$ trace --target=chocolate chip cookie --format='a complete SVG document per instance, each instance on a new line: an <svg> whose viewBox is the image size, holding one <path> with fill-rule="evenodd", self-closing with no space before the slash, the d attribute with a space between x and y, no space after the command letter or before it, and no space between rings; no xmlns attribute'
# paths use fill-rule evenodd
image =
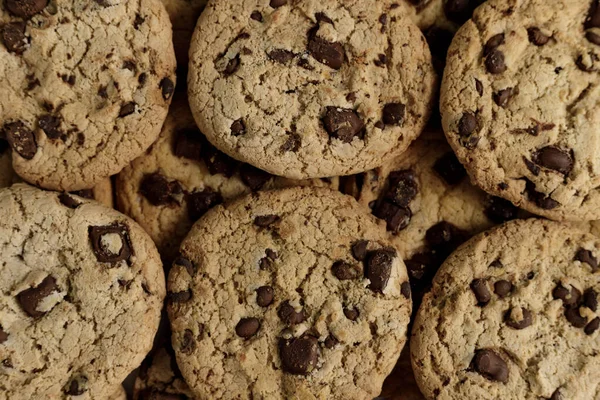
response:
<svg viewBox="0 0 600 400"><path fill-rule="evenodd" d="M244 0L235 2L211 1L200 18L190 48L189 96L191 108L200 128L217 148L235 158L277 175L297 179L343 175L361 172L381 165L393 155L404 151L422 130L431 110L436 79L427 44L419 29L405 18L390 16L388 2L338 1L301 2Z"/></svg>
<svg viewBox="0 0 600 400"><path fill-rule="evenodd" d="M317 179L298 181L277 177L249 165L236 161L218 150L207 141L196 125L190 111L186 99L177 97L158 140L145 154L134 161L117 176L117 200L119 209L136 220L152 237L165 261L170 263L176 255L179 245L193 224L197 220L212 207L223 202L255 190L301 185L325 186L337 189L338 179Z"/></svg>
<svg viewBox="0 0 600 400"><path fill-rule="evenodd" d="M12 163L16 172L26 181L48 189L70 191L90 188L103 179L118 172L148 147L159 135L175 86L175 62L169 18L159 0L142 0L134 3L123 0L78 1L74 0L1 0L0 5L0 84L2 91L0 101L0 136L8 141L13 153Z"/></svg>
<svg viewBox="0 0 600 400"><path fill-rule="evenodd" d="M191 389L199 398L226 399L272 398L326 398L371 399L380 393L384 378L392 369L406 340L405 335L411 312L410 287L405 267L397 251L387 239L385 229L350 197L327 189L311 188L292 188L275 191L254 193L227 205L213 208L193 228L183 243L169 275L168 311L173 332L172 341L180 369Z"/></svg>
<svg viewBox="0 0 600 400"><path fill-rule="evenodd" d="M444 130L459 159L475 182L489 193L502 197L531 212L556 220L600 220L600 160L597 156L597 138L600 131L600 111L597 106L600 98L600 8L596 0L561 0L550 3L543 1L490 0L476 10L472 19L459 30L450 48L441 93L441 107Z"/></svg>
<svg viewBox="0 0 600 400"><path fill-rule="evenodd" d="M158 325L165 292L165 282L159 255L151 240L143 230L127 217L98 203L70 195L43 191L21 184L0 190L0 386L5 399L102 399L117 390L127 375L140 364L151 347Z"/></svg>
<svg viewBox="0 0 600 400"><path fill-rule="evenodd" d="M188 53L190 46L191 38L198 19L208 0L161 0L165 7L172 23L173 33L173 39L176 57L179 65L182 69L186 69L188 64ZM184 82L179 84L186 84Z"/></svg>
<svg viewBox="0 0 600 400"><path fill-rule="evenodd" d="M411 346L413 366L419 385L427 399L590 399L595 397L600 378L596 372L600 364L598 335L600 324L597 296L600 289L598 262L600 255L600 240L590 234L559 223L546 220L529 219L513 221L479 235L468 242L449 257L436 275L432 290L425 295L412 331Z"/></svg>

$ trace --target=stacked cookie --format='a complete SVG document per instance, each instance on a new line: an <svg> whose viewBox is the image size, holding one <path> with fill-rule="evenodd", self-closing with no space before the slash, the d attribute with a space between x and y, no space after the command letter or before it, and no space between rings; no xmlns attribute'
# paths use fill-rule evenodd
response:
<svg viewBox="0 0 600 400"><path fill-rule="evenodd" d="M600 5L597 0L382 1L296 0L174 1L140 0L0 0L0 195L0 398L137 399L588 399L596 396L600 315L597 309L599 240L597 129L599 118Z"/></svg>

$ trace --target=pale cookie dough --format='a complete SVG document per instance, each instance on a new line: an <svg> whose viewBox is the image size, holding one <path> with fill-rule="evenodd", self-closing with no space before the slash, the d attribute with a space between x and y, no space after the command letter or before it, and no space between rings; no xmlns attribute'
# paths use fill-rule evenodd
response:
<svg viewBox="0 0 600 400"><path fill-rule="evenodd" d="M388 15L389 7L383 2L321 0L299 1L273 0L243 0L234 2L210 1L199 20L190 48L189 95L191 108L200 128L216 147L235 158L277 175L298 179L358 173L381 165L394 154L402 152L421 132L433 106L433 96L436 80L427 43L418 28L407 18Z"/></svg>
<svg viewBox="0 0 600 400"><path fill-rule="evenodd" d="M598 398L600 382L600 320L598 309L600 239L587 233L556 222L545 220L529 219L513 221L479 235L462 246L448 258L435 277L432 290L425 295L412 330L411 355L417 381L427 399L505 399L526 400L553 399L586 400Z"/></svg>
<svg viewBox="0 0 600 400"><path fill-rule="evenodd" d="M13 400L24 399L103 399L117 388L129 373L139 365L151 348L158 325L165 295L165 282L160 258L152 241L142 229L127 217L102 205L72 195L46 192L21 184L0 190L0 398Z"/></svg>
<svg viewBox="0 0 600 400"><path fill-rule="evenodd" d="M173 333L172 342L182 374L193 392L200 398L223 399L371 399L380 393L384 378L390 373L406 341L405 335L411 312L410 287L405 267L397 251L387 239L385 229L350 197L328 189L308 188L294 188L277 191L254 193L232 203L212 209L193 228L182 244L181 251L170 272L168 309Z"/></svg>
<svg viewBox="0 0 600 400"><path fill-rule="evenodd" d="M198 19L208 0L161 0L165 7L170 18L173 30L173 39L175 52L179 66L185 70L188 64L188 53L190 46L191 38ZM180 84L185 84L185 82L180 82Z"/></svg>
<svg viewBox="0 0 600 400"><path fill-rule="evenodd" d="M169 17L159 0L8 0L0 0L0 109L0 138L6 138L12 147L14 169L26 181L48 189L70 191L90 188L103 179L116 173L144 151L159 136L175 86L175 61Z"/></svg>
<svg viewBox="0 0 600 400"><path fill-rule="evenodd" d="M145 154L135 160L117 176L117 200L119 209L134 219L148 232L155 242L165 262L170 263L177 253L181 241L189 231L193 223L212 207L223 202L257 190L300 185L327 186L337 190L339 178L296 181L271 175L247 164L239 163L214 148L197 128L186 100L176 97L175 101L158 140Z"/></svg>
<svg viewBox="0 0 600 400"><path fill-rule="evenodd" d="M449 51L441 94L441 107L444 130L452 146L474 181L487 192L502 197L531 212L556 220L600 220L600 66L600 8L596 0L490 0L476 10L472 19L459 30Z"/></svg>

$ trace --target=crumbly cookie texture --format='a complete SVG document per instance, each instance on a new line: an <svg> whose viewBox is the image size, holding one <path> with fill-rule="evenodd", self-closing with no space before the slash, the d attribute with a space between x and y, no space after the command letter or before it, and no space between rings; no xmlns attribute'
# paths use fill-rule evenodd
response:
<svg viewBox="0 0 600 400"><path fill-rule="evenodd" d="M600 220L600 162L598 158L600 115L598 104L600 97L599 73L600 69L600 9L596 0L561 0L550 3L540 0L490 0L476 10L472 19L459 30L449 51L441 94L441 107L444 130L452 146L474 181L486 191L509 200L518 206L534 213L557 220Z"/></svg>
<svg viewBox="0 0 600 400"><path fill-rule="evenodd" d="M183 69L187 68L188 62L188 53L190 46L191 38L198 19L208 0L161 0L165 7L172 23L173 33L173 39L176 57L179 65ZM184 82L179 84L185 84Z"/></svg>
<svg viewBox="0 0 600 400"><path fill-rule="evenodd" d="M436 80L427 43L419 30L409 19L388 15L390 9L386 2L315 0L299 2L246 0L231 2L216 1L210 2L200 18L192 40L188 81L190 104L198 125L216 147L233 157L274 174L296 179L344 175L361 172L381 165L391 156L405 150L421 131L433 106L433 94Z"/></svg>
<svg viewBox="0 0 600 400"><path fill-rule="evenodd" d="M129 218L96 202L91 202L76 196L43 191L19 183L9 188L0 189L0 380L0 399L105 399L108 394L114 392L129 373L140 364L150 349L158 326L165 293L165 281L158 252L148 235Z"/></svg>
<svg viewBox="0 0 600 400"><path fill-rule="evenodd" d="M597 307L597 295L600 288L598 261L600 254L600 239L589 234L559 223L546 220L529 219L513 221L479 235L461 247L447 259L435 278L432 291L425 295L412 331L411 346L412 364L420 387L427 399L596 399L600 378L599 334L600 320Z"/></svg>
<svg viewBox="0 0 600 400"><path fill-rule="evenodd" d="M153 351L143 362L134 385L133 400L172 400L181 400L192 399L193 395L188 386L183 379L177 365L175 355L170 343L166 343Z"/></svg>
<svg viewBox="0 0 600 400"><path fill-rule="evenodd" d="M0 137L7 139L12 149L14 169L24 180L47 189L70 191L90 188L103 179L116 173L146 149L159 135L175 86L175 62L169 18L160 0L98 0L58 0L50 2L43 0L1 0L0 7L0 85L4 90L0 103Z"/></svg>
<svg viewBox="0 0 600 400"><path fill-rule="evenodd" d="M135 160L117 176L117 200L119 209L136 220L152 237L165 261L170 263L177 253L180 243L189 231L193 223L212 207L255 190L307 185L329 187L337 190L339 178L302 180L298 181L275 176L246 164L238 162L218 150L211 145L197 127L185 99L177 97L157 142L142 156Z"/></svg>
<svg viewBox="0 0 600 400"><path fill-rule="evenodd" d="M191 389L199 397L217 399L284 398L329 399L371 399L380 393L383 381L392 369L405 343L405 335L411 312L410 287L405 267L397 251L387 239L385 229L350 197L327 189L309 188L292 188L276 191L254 193L232 203L212 209L195 225L181 246L181 256L175 261L170 273L168 310L173 332L172 341L179 367Z"/></svg>

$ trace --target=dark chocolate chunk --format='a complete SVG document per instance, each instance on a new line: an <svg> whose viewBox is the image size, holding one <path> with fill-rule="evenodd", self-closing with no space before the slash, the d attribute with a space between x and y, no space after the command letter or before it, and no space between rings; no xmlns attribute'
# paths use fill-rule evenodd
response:
<svg viewBox="0 0 600 400"><path fill-rule="evenodd" d="M187 291L176 292L172 292L168 293L168 299L170 303L183 303L187 302L192 299L192 294L191 290L185 290Z"/></svg>
<svg viewBox="0 0 600 400"><path fill-rule="evenodd" d="M274 291L272 287L270 286L262 286L257 289L256 290L256 300L258 305L262 307L268 307L273 302L274 298Z"/></svg>
<svg viewBox="0 0 600 400"><path fill-rule="evenodd" d="M291 51L283 49L274 49L267 53L267 54L270 59L281 64L287 64L295 57L295 53Z"/></svg>
<svg viewBox="0 0 600 400"><path fill-rule="evenodd" d="M587 17L584 24L584 28L587 29L596 28L600 28L600 1L596 0L592 0L590 8Z"/></svg>
<svg viewBox="0 0 600 400"><path fill-rule="evenodd" d="M510 295L513 289L513 284L506 280L500 280L494 283L494 291L499 297L504 298Z"/></svg>
<svg viewBox="0 0 600 400"><path fill-rule="evenodd" d="M462 137L468 136L474 133L478 128L478 123L477 118L475 114L471 112L465 112L462 116L458 124L458 134Z"/></svg>
<svg viewBox="0 0 600 400"><path fill-rule="evenodd" d="M238 162L232 158L217 149L209 143L205 142L202 149L203 158L211 175L215 175L220 174L229 177L233 176L238 166Z"/></svg>
<svg viewBox="0 0 600 400"><path fill-rule="evenodd" d="M592 269L593 272L596 272L598 269L598 262L596 258L593 254L592 251L581 248L577 251L577 252L575 256L575 260L588 264Z"/></svg>
<svg viewBox="0 0 600 400"><path fill-rule="evenodd" d="M166 77L160 81L159 86L161 90L163 98L166 100L172 99L171 98L175 90L175 84L170 78Z"/></svg>
<svg viewBox="0 0 600 400"><path fill-rule="evenodd" d="M180 351L184 354L191 354L196 348L196 341L194 335L194 334L191 330L187 329L186 329L180 343Z"/></svg>
<svg viewBox="0 0 600 400"><path fill-rule="evenodd" d="M122 105L118 116L122 118L128 116L134 113L136 108L136 103L134 102L129 102Z"/></svg>
<svg viewBox="0 0 600 400"><path fill-rule="evenodd" d="M38 286L27 289L17 294L17 299L22 309L30 316L37 319L44 315L49 311L41 311L37 309L44 299L52 294L52 293L60 291L55 278L51 276L47 276Z"/></svg>
<svg viewBox="0 0 600 400"><path fill-rule="evenodd" d="M5 331L1 325L0 326L0 344L1 344L7 341L9 336L9 334Z"/></svg>
<svg viewBox="0 0 600 400"><path fill-rule="evenodd" d="M220 193L216 192L210 188L205 188L204 191L192 193L186 196L188 207L188 214L191 221L196 221L204 215L208 210L217 205L223 203L223 199Z"/></svg>
<svg viewBox="0 0 600 400"><path fill-rule="evenodd" d="M65 206L69 208L74 209L78 208L82 203L68 194L66 193L62 193L58 195L58 197L59 201Z"/></svg>
<svg viewBox="0 0 600 400"><path fill-rule="evenodd" d="M325 117L323 118L323 122L325 129L331 137L336 138L346 143L351 143L355 136L359 136L364 128L364 123L355 110L329 106L326 109Z"/></svg>
<svg viewBox="0 0 600 400"><path fill-rule="evenodd" d="M5 0L5 6L8 11L14 15L21 18L28 19L42 11L48 4L48 0Z"/></svg>
<svg viewBox="0 0 600 400"><path fill-rule="evenodd" d="M251 190L256 191L262 189L265 184L271 180L274 176L267 172L254 167L248 164L243 164L240 168L240 176L242 180Z"/></svg>
<svg viewBox="0 0 600 400"><path fill-rule="evenodd" d="M537 191L534 183L526 179L526 191L528 195L529 200L535 203L539 207L545 210L549 210L554 209L560 206L560 203L548 196L543 193Z"/></svg>
<svg viewBox="0 0 600 400"><path fill-rule="evenodd" d="M359 261L364 261L367 254L367 249L369 242L366 240L358 240L352 244L351 250L354 258Z"/></svg>
<svg viewBox="0 0 600 400"><path fill-rule="evenodd" d="M572 285L569 290L560 284L555 287L552 293L553 298L562 300L565 306L571 306L579 304L582 295L580 291Z"/></svg>
<svg viewBox="0 0 600 400"><path fill-rule="evenodd" d="M590 288L584 292L583 301L583 303L586 307L595 312L597 311L598 305L597 293L594 289Z"/></svg>
<svg viewBox="0 0 600 400"><path fill-rule="evenodd" d="M337 279L342 280L350 280L359 278L362 274L362 269L360 266L348 263L344 261L336 261L332 267L332 273Z"/></svg>
<svg viewBox="0 0 600 400"><path fill-rule="evenodd" d="M575 305L566 308L565 312L565 316L567 320L571 323L571 325L577 328L584 328L588 322L588 319L580 314L579 306Z"/></svg>
<svg viewBox="0 0 600 400"><path fill-rule="evenodd" d="M382 117L383 122L387 125L391 125L402 126L405 117L406 107L404 104L398 103L389 103L384 106L383 110Z"/></svg>
<svg viewBox="0 0 600 400"><path fill-rule="evenodd" d="M411 297L411 287L409 282L403 282L401 285L401 293L406 299L410 299Z"/></svg>
<svg viewBox="0 0 600 400"><path fill-rule="evenodd" d="M170 181L164 176L159 173L145 175L140 185L140 192L152 205L157 206L167 205L172 206L179 205L180 203L178 197L182 197L183 191L181 184L176 180Z"/></svg>
<svg viewBox="0 0 600 400"><path fill-rule="evenodd" d="M307 375L316 368L319 357L319 349L318 340L314 337L306 335L299 338L283 339L279 339L279 351L282 367L285 372L296 375Z"/></svg>
<svg viewBox="0 0 600 400"><path fill-rule="evenodd" d="M488 288L486 280L482 279L476 279L471 282L470 286L477 300L479 306L483 306L487 304L491 299L491 294Z"/></svg>
<svg viewBox="0 0 600 400"><path fill-rule="evenodd" d="M485 211L485 215L492 221L496 223L501 223L515 219L518 217L519 209L510 202L502 198L493 196L489 196L487 200Z"/></svg>
<svg viewBox="0 0 600 400"><path fill-rule="evenodd" d="M506 88L494 93L493 98L494 102L499 106L505 108L512 97L514 92L513 88Z"/></svg>
<svg viewBox="0 0 600 400"><path fill-rule="evenodd" d="M500 33L493 36L486 42L483 53L484 57L487 57L491 52L495 50L501 45L504 43L505 36L504 33Z"/></svg>
<svg viewBox="0 0 600 400"><path fill-rule="evenodd" d="M25 22L19 22L6 23L0 30L2 40L4 44L8 51L19 55L23 53L27 48L29 43L28 39L25 34L26 26Z"/></svg>
<svg viewBox="0 0 600 400"><path fill-rule="evenodd" d="M63 119L59 116L55 116L47 114L39 117L38 121L38 125L44 132L49 139L58 139L62 137L64 138L64 134L60 128Z"/></svg>
<svg viewBox="0 0 600 400"><path fill-rule="evenodd" d="M557 171L567 176L572 171L574 163L573 157L570 153L553 146L547 146L537 151L533 158L536 163L541 166L549 169Z"/></svg>
<svg viewBox="0 0 600 400"><path fill-rule="evenodd" d="M340 69L344 63L345 57L344 47L340 43L334 42L330 42L317 36L311 32L309 33L308 50L310 55L319 62L336 70Z"/></svg>
<svg viewBox="0 0 600 400"><path fill-rule="evenodd" d="M505 63L504 53L499 50L494 50L485 58L485 63L487 71L495 75L500 74L506 71L507 67Z"/></svg>
<svg viewBox="0 0 600 400"><path fill-rule="evenodd" d="M278 310L278 315L281 320L287 325L295 325L299 324L303 322L308 318L308 316L303 307L300 312L296 312L295 308L290 304L288 300L285 300L280 306Z"/></svg>
<svg viewBox="0 0 600 400"><path fill-rule="evenodd" d="M505 315L505 321L508 326L515 329L519 330L524 329L532 325L533 321L533 314L528 309L520 307L520 310L523 316L519 320L515 320L515 316L513 315L517 312L514 309L508 310Z"/></svg>
<svg viewBox="0 0 600 400"><path fill-rule="evenodd" d="M365 276L371 282L368 286L369 289L375 292L383 293L388 283L390 277L393 260L396 256L395 251L385 249L381 250L377 250L369 253L367 257L365 272Z"/></svg>
<svg viewBox="0 0 600 400"><path fill-rule="evenodd" d="M246 127L244 122L243 119L239 119L235 121L234 121L231 126L231 131L232 135L236 136L240 136L246 133Z"/></svg>
<svg viewBox="0 0 600 400"><path fill-rule="evenodd" d="M508 382L509 372L507 364L496 352L490 349L482 349L476 351L473 361L473 366L474 370L489 380L496 381L504 383Z"/></svg>
<svg viewBox="0 0 600 400"><path fill-rule="evenodd" d="M452 186L458 184L463 181L467 174L465 169L461 163L458 160L453 151L448 152L435 162L433 168L444 180L447 184Z"/></svg>
<svg viewBox="0 0 600 400"><path fill-rule="evenodd" d="M594 333L600 326L600 318L596 317L585 326L584 331L585 335L590 335Z"/></svg>
<svg viewBox="0 0 600 400"><path fill-rule="evenodd" d="M65 394L73 396L79 396L83 394L87 391L88 382L88 378L83 375L74 375L70 380L64 388L63 390Z"/></svg>
<svg viewBox="0 0 600 400"><path fill-rule="evenodd" d="M227 77L235 73L239 68L241 62L239 53L235 57L229 60L225 68L224 73Z"/></svg>
<svg viewBox="0 0 600 400"><path fill-rule="evenodd" d="M235 329L237 335L245 339L250 338L256 334L260 328L260 321L256 318L242 318L238 323Z"/></svg>
<svg viewBox="0 0 600 400"><path fill-rule="evenodd" d="M385 200L377 203L376 207L373 211L373 215L386 221L386 226L387 230L396 234L403 230L409 225L412 215L410 208L406 207L400 207Z"/></svg>
<svg viewBox="0 0 600 400"><path fill-rule="evenodd" d="M343 312L346 317L347 318L352 321L356 321L358 318L360 314L358 309L356 307L348 308L350 307L345 307L343 310Z"/></svg>
<svg viewBox="0 0 600 400"><path fill-rule="evenodd" d="M19 121L5 124L3 130L4 135L12 149L23 158L27 160L32 160L37 152L37 144L35 136L33 132L25 126L24 122Z"/></svg>
<svg viewBox="0 0 600 400"><path fill-rule="evenodd" d="M98 261L108 263L115 263L129 259L132 254L132 248L129 236L129 230L126 225L119 223L105 226L89 226L88 231L92 249ZM116 236L118 236L119 243L115 242Z"/></svg>
<svg viewBox="0 0 600 400"><path fill-rule="evenodd" d="M257 10L256 10L252 12L250 18L254 20L259 22L263 22L263 17L262 13L261 13Z"/></svg>
<svg viewBox="0 0 600 400"><path fill-rule="evenodd" d="M287 138L285 142L282 144L281 149L282 152L296 152L300 149L302 141L301 140L301 136L295 133L291 133Z"/></svg>
<svg viewBox="0 0 600 400"><path fill-rule="evenodd" d="M550 37L544 34L540 29L536 27L532 27L527 30L528 31L528 35L529 41L533 44L537 46L543 46L549 42L550 38Z"/></svg>
<svg viewBox="0 0 600 400"><path fill-rule="evenodd" d="M270 6L273 8L278 8L282 6L287 4L287 0L270 0Z"/></svg>

